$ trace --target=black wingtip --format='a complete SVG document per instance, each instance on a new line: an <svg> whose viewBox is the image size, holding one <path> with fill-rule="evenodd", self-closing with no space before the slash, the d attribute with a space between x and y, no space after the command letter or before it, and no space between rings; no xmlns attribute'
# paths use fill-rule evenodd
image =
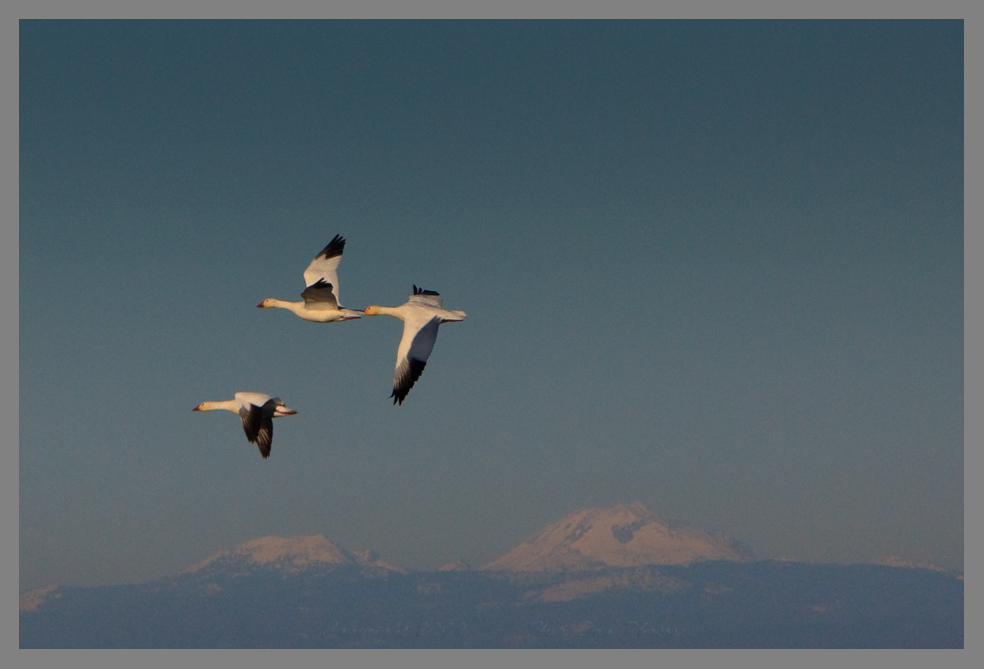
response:
<svg viewBox="0 0 984 669"><path fill-rule="evenodd" d="M394 400L394 404L401 404L421 375L427 363L410 357L408 371L395 383L391 396Z"/></svg>
<svg viewBox="0 0 984 669"><path fill-rule="evenodd" d="M400 404L404 401L413 385L411 381L410 385L402 387L398 387L394 386L393 390L390 396L393 400L394 405Z"/></svg>
<svg viewBox="0 0 984 669"><path fill-rule="evenodd" d="M430 290L426 290L422 288L419 288L415 285L413 285L413 295L431 295L438 296L439 294L438 292Z"/></svg>
<svg viewBox="0 0 984 669"><path fill-rule="evenodd" d="M336 234L328 244L324 248L318 256L326 259L342 255L346 241L344 238L337 234Z"/></svg>

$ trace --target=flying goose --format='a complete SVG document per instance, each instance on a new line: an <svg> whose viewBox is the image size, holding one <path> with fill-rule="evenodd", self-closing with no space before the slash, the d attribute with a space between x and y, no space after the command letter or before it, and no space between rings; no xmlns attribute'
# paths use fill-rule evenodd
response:
<svg viewBox="0 0 984 669"><path fill-rule="evenodd" d="M269 298L265 299L256 306L260 308L279 308L288 309L301 318L311 322L326 323L361 318L361 312L340 307L337 268L340 262L346 239L336 234L326 246L311 262L303 274L307 288L300 294L304 302L292 302Z"/></svg>
<svg viewBox="0 0 984 669"><path fill-rule="evenodd" d="M404 323L403 334L398 347L392 396L394 404L401 404L421 374L432 351L438 331L438 326L443 323L462 321L467 316L464 311L443 309L442 300L438 293L430 290L425 290L414 285L413 292L406 303L397 307L367 306L363 311L366 316L389 315L399 319Z"/></svg>
<svg viewBox="0 0 984 669"><path fill-rule="evenodd" d="M283 404L282 400L263 393L247 392L237 392L232 400L203 402L192 410L196 411L227 410L238 414L242 421L244 430L249 442L257 444L262 457L266 459L270 456L273 428L272 421L274 417L293 415L297 413Z"/></svg>

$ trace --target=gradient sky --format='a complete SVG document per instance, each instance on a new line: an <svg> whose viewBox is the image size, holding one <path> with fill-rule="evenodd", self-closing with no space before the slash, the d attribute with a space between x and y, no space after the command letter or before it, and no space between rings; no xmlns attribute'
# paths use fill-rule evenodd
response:
<svg viewBox="0 0 984 669"><path fill-rule="evenodd" d="M20 22L19 488L20 587L138 582L171 574L217 551L260 536L320 533L349 550L371 548L404 567L432 569L458 558L480 567L572 510L639 501L663 516L723 531L749 544L759 557L854 563L891 555L963 569L963 137L963 23L942 22ZM466 310L467 321L442 327L426 371L401 407L389 400L401 323L386 316L320 326L256 304L265 297L298 300L305 266L336 232L349 240L339 272L342 302L350 308L403 303L414 284L441 292L446 308ZM203 400L229 399L239 389L277 394L299 414L276 422L271 459L263 461L233 414L191 412Z"/></svg>

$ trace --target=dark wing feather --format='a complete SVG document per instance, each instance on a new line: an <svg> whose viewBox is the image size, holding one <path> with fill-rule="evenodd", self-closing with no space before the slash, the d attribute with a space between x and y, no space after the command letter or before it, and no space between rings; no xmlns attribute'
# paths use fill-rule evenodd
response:
<svg viewBox="0 0 984 669"><path fill-rule="evenodd" d="M244 431L250 443L256 443L263 458L268 458L271 450L273 426L272 421L272 410L276 403L272 400L262 407L251 404L248 410L242 410L240 414L243 424Z"/></svg>
<svg viewBox="0 0 984 669"><path fill-rule="evenodd" d="M337 233L332 239L316 257L317 258L329 259L338 256L342 255L345 244L345 239L339 235Z"/></svg>
<svg viewBox="0 0 984 669"><path fill-rule="evenodd" d="M404 400L415 383L422 373L426 365L426 361L410 358L398 370L391 396L395 404L399 403L401 405Z"/></svg>
<svg viewBox="0 0 984 669"><path fill-rule="evenodd" d="M338 309L338 304L336 298L333 292L333 285L321 279L304 290L300 295L304 300L308 308Z"/></svg>

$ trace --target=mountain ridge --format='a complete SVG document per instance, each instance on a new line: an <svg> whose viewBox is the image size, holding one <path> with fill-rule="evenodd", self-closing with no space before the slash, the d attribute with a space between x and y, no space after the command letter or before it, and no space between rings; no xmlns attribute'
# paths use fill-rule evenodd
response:
<svg viewBox="0 0 984 669"><path fill-rule="evenodd" d="M706 560L684 565L619 567L563 572L457 570L372 573L347 563L315 563L291 573L265 562L246 574L209 568L145 584L115 586L58 588L40 606L19 612L20 648L893 648L963 648L963 581L935 570L874 565L830 565L794 562Z"/></svg>
<svg viewBox="0 0 984 669"><path fill-rule="evenodd" d="M606 508L594 507L574 512L543 528L505 554L476 569L460 559L445 564L434 572L571 572L664 565L681 565L719 560L743 563L755 559L751 549L722 532L708 531L680 521L665 520L639 502ZM207 579L219 573L233 577L246 576L259 569L271 569L287 574L297 574L313 568L349 567L357 569L365 576L384 576L391 573L405 574L421 570L409 570L382 558L373 550L349 550L329 540L322 534L287 536L270 535L246 541L231 549L221 550L166 579L195 575ZM544 601L572 598L618 585L625 577L579 575L569 583L535 595ZM19 610L30 611L78 587L50 584L20 592ZM899 568L922 568L951 573L958 573L928 563L911 561L891 555L872 563ZM641 585L633 581L633 588Z"/></svg>

